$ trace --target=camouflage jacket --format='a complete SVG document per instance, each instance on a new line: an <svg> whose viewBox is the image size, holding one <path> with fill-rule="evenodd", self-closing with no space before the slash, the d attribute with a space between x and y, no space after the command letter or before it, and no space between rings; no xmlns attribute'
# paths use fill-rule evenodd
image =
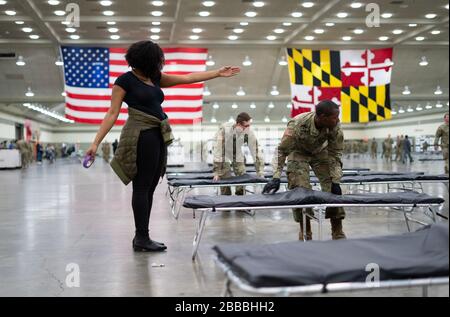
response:
<svg viewBox="0 0 450 317"><path fill-rule="evenodd" d="M441 147L448 148L449 144L449 125L444 123L438 128L436 132L435 141L434 145L437 146L439 145L439 139L441 139Z"/></svg>
<svg viewBox="0 0 450 317"><path fill-rule="evenodd" d="M245 144L247 145L255 162L255 167L258 174L263 176L264 172L264 160L262 150L254 132L250 129L240 133L235 127L235 123L224 123L219 129L215 137L216 141L214 148L214 159L213 169L215 174L217 175L221 174L221 170L223 169L224 163L234 162L235 163L245 163L245 158L241 148Z"/></svg>
<svg viewBox="0 0 450 317"><path fill-rule="evenodd" d="M311 158L327 150L331 178L334 183L339 183L342 176L342 156L344 144L344 136L340 124L336 126L333 130L325 129L317 129L314 122L315 116L315 112L311 112L298 115L290 121L278 147L278 153L274 160L274 178L279 178L284 167L286 158L291 161L295 161L299 157L306 157Z"/></svg>

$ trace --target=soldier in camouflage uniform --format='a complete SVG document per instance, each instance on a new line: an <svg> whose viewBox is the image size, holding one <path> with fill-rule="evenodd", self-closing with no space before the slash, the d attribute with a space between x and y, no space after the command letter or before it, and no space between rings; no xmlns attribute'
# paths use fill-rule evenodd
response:
<svg viewBox="0 0 450 317"><path fill-rule="evenodd" d="M111 147L109 143L108 142L104 142L102 146L103 158L105 161L105 162L109 163L111 154Z"/></svg>
<svg viewBox="0 0 450 317"><path fill-rule="evenodd" d="M263 193L276 192L280 186L280 177L287 157L287 173L289 190L299 187L311 189L310 178L310 166L320 182L322 191L330 192L339 195L343 195L339 184L342 176L342 156L344 144L344 136L339 121L339 106L331 101L327 100L319 103L316 107L316 111L298 115L290 121L278 147L278 153L274 160L274 172L273 179L265 186ZM333 239L346 239L342 227L342 221L345 217L345 212L343 208L327 208L326 216L331 222ZM306 235L303 231L303 220L302 209L294 209L293 213L295 221L300 223L299 240L312 240L312 235L310 221L307 216L306 229ZM306 209L307 214L312 215L312 210Z"/></svg>
<svg viewBox="0 0 450 317"><path fill-rule="evenodd" d="M404 161L403 154L403 149L404 137L402 134L401 136L397 136L396 147L395 146L396 152L396 156L394 160L395 161Z"/></svg>
<svg viewBox="0 0 450 317"><path fill-rule="evenodd" d="M384 140L385 152L384 156L385 156L387 162L392 162L392 149L394 141L393 140L391 137L391 135L389 134L387 139Z"/></svg>
<svg viewBox="0 0 450 317"><path fill-rule="evenodd" d="M442 149L443 156L445 163L445 173L449 175L449 115L447 112L444 117L444 119L445 123L440 126L439 127L436 132L435 140L434 145L437 152L439 145L439 140L441 140L441 144L440 145Z"/></svg>
<svg viewBox="0 0 450 317"><path fill-rule="evenodd" d="M377 142L375 138L373 138L371 145L371 157L372 159L376 159L377 155L377 150L378 146Z"/></svg>
<svg viewBox="0 0 450 317"><path fill-rule="evenodd" d="M240 176L246 174L245 158L242 152L242 147L245 143L249 147L251 154L255 162L255 166L258 176L264 177L264 160L261 147L259 146L255 133L250 129L251 121L250 114L242 113L238 115L235 123L226 123L222 125L216 135L216 143L214 147L214 156L213 169L215 181L232 177L231 170L232 168L235 175ZM231 187L221 187L221 195L231 195ZM238 186L236 189L236 195L244 195L244 187Z"/></svg>

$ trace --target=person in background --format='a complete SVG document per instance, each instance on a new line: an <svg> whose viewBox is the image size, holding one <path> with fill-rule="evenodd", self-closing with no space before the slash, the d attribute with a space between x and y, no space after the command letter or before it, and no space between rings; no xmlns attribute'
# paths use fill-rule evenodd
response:
<svg viewBox="0 0 450 317"><path fill-rule="evenodd" d="M394 141L393 140L391 137L391 134L389 134L387 138L384 141L385 151L384 155L386 159L386 162L392 162L392 149Z"/></svg>
<svg viewBox="0 0 450 317"><path fill-rule="evenodd" d="M441 147L443 156L445 163L445 173L449 175L449 113L446 113L444 117L444 123L440 126L438 128L436 132L435 140L434 145L436 151L438 151L439 146Z"/></svg>
<svg viewBox="0 0 450 317"><path fill-rule="evenodd" d="M41 143L39 141L36 146L37 159L36 159L38 164L40 165L42 164L43 154L43 147Z"/></svg>
<svg viewBox="0 0 450 317"><path fill-rule="evenodd" d="M377 142L375 138L373 138L371 145L371 157L372 159L376 159L377 155L377 150L378 146Z"/></svg>
<svg viewBox="0 0 450 317"><path fill-rule="evenodd" d="M424 153L427 153L428 151L429 145L427 141L425 141L422 145L422 149Z"/></svg>
<svg viewBox="0 0 450 317"><path fill-rule="evenodd" d="M119 143L117 139L116 138L112 145L113 149L113 154L115 154Z"/></svg>
<svg viewBox="0 0 450 317"><path fill-rule="evenodd" d="M402 134L401 136L397 136L396 145L395 150L396 148L396 156L394 160L395 161L399 161L403 162L404 160L403 154L404 152L403 147L404 137Z"/></svg>
<svg viewBox="0 0 450 317"><path fill-rule="evenodd" d="M412 145L409 138L408 139L408 135L406 135L403 141L402 146L403 146L402 151L402 160L403 164L406 164L407 159L409 158L410 162L411 163L415 162L414 161L411 154L412 146Z"/></svg>
<svg viewBox="0 0 450 317"><path fill-rule="evenodd" d="M110 142L104 142L102 146L102 148L103 158L105 162L109 163L111 154L111 147L109 143Z"/></svg>

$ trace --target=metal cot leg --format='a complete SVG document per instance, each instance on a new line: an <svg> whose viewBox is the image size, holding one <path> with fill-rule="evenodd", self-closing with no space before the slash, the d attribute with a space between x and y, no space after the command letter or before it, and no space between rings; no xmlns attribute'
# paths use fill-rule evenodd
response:
<svg viewBox="0 0 450 317"><path fill-rule="evenodd" d="M207 218L209 214L209 211L201 211L201 213L196 233L194 237L193 244L192 256L192 260L195 261L195 260L197 253L204 229Z"/></svg>

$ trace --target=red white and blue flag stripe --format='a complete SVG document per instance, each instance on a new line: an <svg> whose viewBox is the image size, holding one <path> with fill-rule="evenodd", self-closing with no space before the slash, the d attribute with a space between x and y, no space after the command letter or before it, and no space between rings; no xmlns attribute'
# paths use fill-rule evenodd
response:
<svg viewBox="0 0 450 317"><path fill-rule="evenodd" d="M111 101L111 90L116 79L122 74L130 70L125 59L126 49L118 48L74 47L61 47L64 64L66 103L66 117L79 123L92 124L100 124L109 108ZM203 91L204 87L203 82L198 84L181 85L169 88L164 88L165 100L162 106L172 124L199 124L202 120ZM183 75L206 70L207 49L199 48L163 48L166 62L163 70L165 74ZM124 102L116 124L123 125L128 117L127 106Z"/></svg>

